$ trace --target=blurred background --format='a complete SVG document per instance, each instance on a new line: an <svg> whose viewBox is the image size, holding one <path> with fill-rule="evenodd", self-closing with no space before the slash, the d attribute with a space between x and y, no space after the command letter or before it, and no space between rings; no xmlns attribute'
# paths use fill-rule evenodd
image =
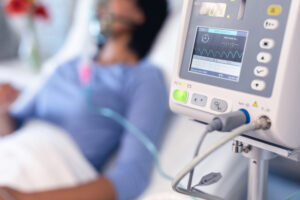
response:
<svg viewBox="0 0 300 200"><path fill-rule="evenodd" d="M48 15L48 17L44 19L40 18L34 18L34 28L36 32L36 39L39 45L40 54L43 61L48 59L57 53L64 43L69 32L69 30L72 24L72 20L75 13L76 0L55 1L46 0L40 1L44 6ZM0 57L2 61L5 60L20 59L22 45L28 40L32 37L30 32L30 28L25 15L15 15L18 13L9 13L10 11L5 8L4 4L4 0L1 0L0 20L1 28L0 41L5 43L1 46Z"/></svg>
<svg viewBox="0 0 300 200"><path fill-rule="evenodd" d="M22 5L17 5L15 9L5 7L6 0L0 0L0 81L11 81L20 87L24 87L28 85L38 76L51 68L54 68L62 62L78 55L87 48L93 48L87 45L95 45L95 32L97 33L97 24L95 24L95 19L94 0L84 0L87 2L82 2L79 0L42 0L38 1L38 9L35 15L29 17L22 13ZM170 11L172 18L178 18L181 8L183 0L170 0ZM173 23L169 28L172 32L167 41L163 40L166 43L172 44L175 50L177 33L179 28L179 23ZM169 55L157 59L155 55L151 55L153 60L170 65L172 61L171 56L172 50Z"/></svg>
<svg viewBox="0 0 300 200"><path fill-rule="evenodd" d="M82 54L88 50L95 48L97 39L95 36L97 32L97 23L94 18L95 10L95 0L41 0L39 4L39 8L34 16L29 17L18 13L18 10L11 10L4 6L5 0L0 0L0 82L9 82L21 89L26 90L27 95L33 94L36 88L41 85L43 80L52 73L55 68L61 64L74 57ZM203 126L188 119L181 116L171 116L169 121L166 139L162 149L162 161L163 165L171 174L175 174L192 158L193 150L199 136L199 131ZM183 0L170 0L170 15L149 56L152 61L161 67L165 75L166 81L170 82L175 58L176 46L180 23L181 11ZM203 166L212 169L222 167L222 171L229 176L225 176L226 182L218 187L211 188L210 191L214 193L228 194L239 193L232 196L238 196L245 194L247 173L247 160L235 155L231 153L231 143L218 152ZM271 176L270 192L269 199L280 199L297 190L300 186L298 181L289 181L279 176ZM161 179L157 173L153 174L153 183L146 194L158 192L170 192L171 188L170 183ZM296 167L286 170L288 178L293 178L293 171ZM208 138L207 146L215 141L217 136L213 135ZM286 185L285 190L281 185ZM277 166L278 169L283 166Z"/></svg>

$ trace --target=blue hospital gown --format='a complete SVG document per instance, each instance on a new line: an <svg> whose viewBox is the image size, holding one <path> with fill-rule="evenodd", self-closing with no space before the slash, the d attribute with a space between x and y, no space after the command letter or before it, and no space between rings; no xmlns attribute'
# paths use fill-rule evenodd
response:
<svg viewBox="0 0 300 200"><path fill-rule="evenodd" d="M110 119L98 115L90 111L86 103L86 97L82 94L83 87L79 79L80 59L74 59L58 68L32 100L25 106L21 109L12 112L13 117L17 120L23 122L29 119L38 119L47 121L53 123L66 130L76 143L87 160L100 172L106 163L117 149L119 152L118 158L114 167L104 174L114 185L120 200L132 200L142 193L147 186L150 178L153 165L153 159L151 155L139 141L131 134L118 124ZM168 109L167 102L167 94L164 80L162 74L159 69L155 67L147 60L143 60L135 66L128 66L124 64L118 64L111 66L101 66L94 63L92 67L92 76L90 86L92 93L91 100L95 106L109 108L119 113L125 117L137 127L158 146L162 135L162 128L164 124Z"/></svg>

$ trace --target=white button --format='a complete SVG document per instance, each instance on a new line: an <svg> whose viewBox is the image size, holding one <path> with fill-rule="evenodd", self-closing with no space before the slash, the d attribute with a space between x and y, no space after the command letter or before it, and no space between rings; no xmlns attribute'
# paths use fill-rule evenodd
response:
<svg viewBox="0 0 300 200"><path fill-rule="evenodd" d="M258 54L257 57L257 61L261 63L265 63L265 64L270 62L272 59L272 55L270 53L262 52Z"/></svg>
<svg viewBox="0 0 300 200"><path fill-rule="evenodd" d="M269 19L265 20L264 24L264 28L269 30L273 30L277 29L279 25L279 21L275 19Z"/></svg>
<svg viewBox="0 0 300 200"><path fill-rule="evenodd" d="M261 40L260 43L260 48L265 49L270 49L274 48L275 44L275 41L272 39L265 38Z"/></svg>
<svg viewBox="0 0 300 200"><path fill-rule="evenodd" d="M266 85L264 81L258 80L254 80L251 85L251 87L253 90L262 91L266 88Z"/></svg>
<svg viewBox="0 0 300 200"><path fill-rule="evenodd" d="M218 112L226 112L226 111L228 108L228 103L226 101L219 99L214 98L212 101L211 105L211 109Z"/></svg>
<svg viewBox="0 0 300 200"><path fill-rule="evenodd" d="M269 72L268 68L261 66L257 66L254 70L254 74L259 77L266 77L267 76Z"/></svg>

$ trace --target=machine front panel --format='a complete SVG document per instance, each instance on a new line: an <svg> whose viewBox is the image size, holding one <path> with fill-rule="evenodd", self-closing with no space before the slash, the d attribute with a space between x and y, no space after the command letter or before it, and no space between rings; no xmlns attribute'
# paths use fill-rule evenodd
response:
<svg viewBox="0 0 300 200"><path fill-rule="evenodd" d="M256 95L264 97L271 97L273 91L280 55L291 3L291 0L225 0L194 0L193 5L182 62L180 73L180 78L214 86Z"/></svg>

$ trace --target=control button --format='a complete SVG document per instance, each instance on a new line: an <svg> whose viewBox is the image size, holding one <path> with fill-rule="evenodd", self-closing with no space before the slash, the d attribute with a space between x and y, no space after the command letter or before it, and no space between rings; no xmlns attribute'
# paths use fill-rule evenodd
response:
<svg viewBox="0 0 300 200"><path fill-rule="evenodd" d="M275 19L269 19L265 20L264 24L264 28L269 30L273 30L277 29L279 25L279 21Z"/></svg>
<svg viewBox="0 0 300 200"><path fill-rule="evenodd" d="M278 16L280 15L282 11L282 7L279 5L270 5L267 10L267 14L271 16Z"/></svg>
<svg viewBox="0 0 300 200"><path fill-rule="evenodd" d="M197 94L193 94L191 101L192 104L197 106L204 107L207 105L207 98L208 100L207 96Z"/></svg>
<svg viewBox="0 0 300 200"><path fill-rule="evenodd" d="M263 91L266 87L266 83L264 81L258 80L254 80L251 85L251 88L254 90L259 91Z"/></svg>
<svg viewBox="0 0 300 200"><path fill-rule="evenodd" d="M211 105L211 109L218 112L226 112L227 108L228 110L228 105L226 101L219 99L215 99L217 98L213 99Z"/></svg>
<svg viewBox="0 0 300 200"><path fill-rule="evenodd" d="M255 76L262 77L266 77L267 76L269 72L268 68L261 66L257 66L254 70L254 72Z"/></svg>
<svg viewBox="0 0 300 200"><path fill-rule="evenodd" d="M261 63L265 63L265 64L270 62L272 59L272 55L270 53L262 52L258 54L257 57L257 61Z"/></svg>
<svg viewBox="0 0 300 200"><path fill-rule="evenodd" d="M173 97L176 101L183 102L185 103L187 100L188 96L188 92L186 91L177 89L177 91L176 89L173 93Z"/></svg>
<svg viewBox="0 0 300 200"><path fill-rule="evenodd" d="M275 45L275 41L273 39L269 39L265 38L266 39L262 39L260 42L260 48L265 49L273 49Z"/></svg>

